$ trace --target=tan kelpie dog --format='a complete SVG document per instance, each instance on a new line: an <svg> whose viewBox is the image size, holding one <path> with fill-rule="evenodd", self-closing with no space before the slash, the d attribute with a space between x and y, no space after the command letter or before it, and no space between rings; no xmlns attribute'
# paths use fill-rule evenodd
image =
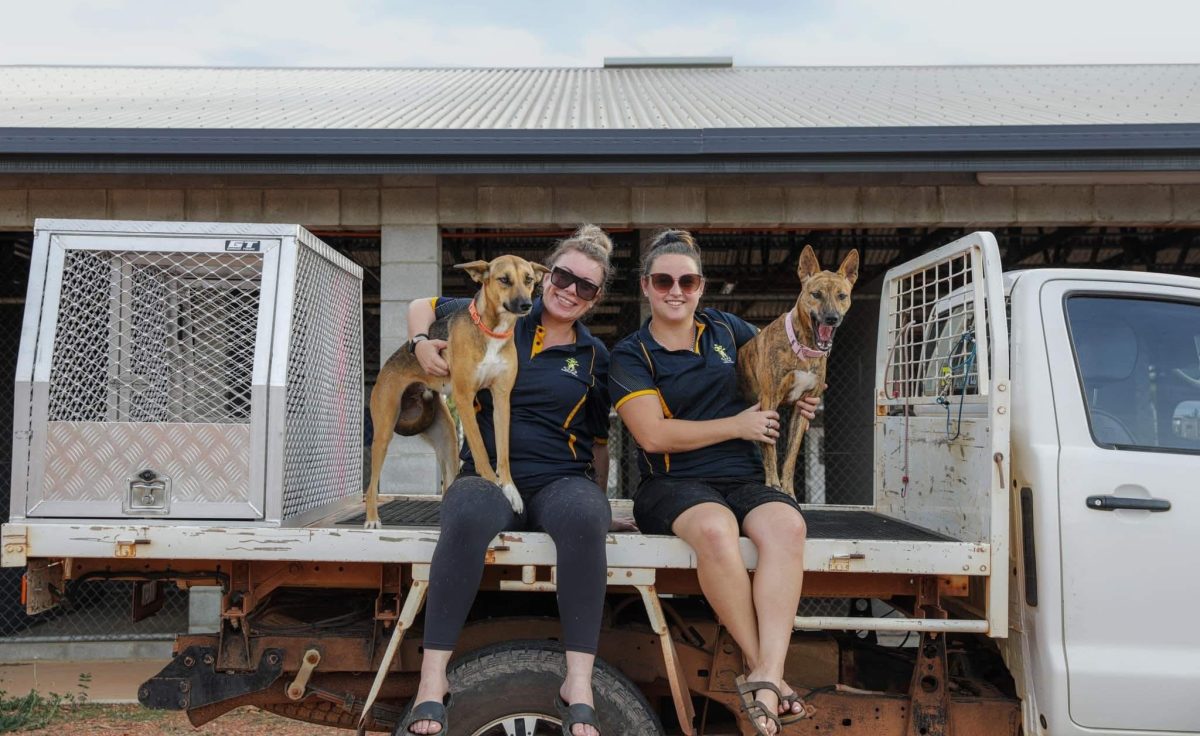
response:
<svg viewBox="0 0 1200 736"><path fill-rule="evenodd" d="M797 273L801 282L801 290L794 307L774 321L737 351L739 382L743 396L748 400L758 402L763 410L774 410L785 402L793 403L803 397L822 395L825 384L828 353L832 347L834 335L851 304L850 293L858 275L859 263L858 250L852 250L844 259L837 272L821 271L813 247L806 245L800 257ZM794 497L794 475L799 449L809 421L794 410L792 414L781 479L778 469L776 447L761 443L766 484L780 489Z"/></svg>
<svg viewBox="0 0 1200 736"><path fill-rule="evenodd" d="M508 254L489 261L478 261L456 265L482 286L469 307L430 327L430 337L449 341L445 356L450 368L449 378L427 375L416 358L411 341L405 343L384 363L369 400L374 435L371 460L371 477L366 496L366 528L379 528L378 493L380 476L393 431L404 436L420 435L434 447L443 476L443 491L456 474L459 447L453 418L441 394L449 391L454 398L465 437L480 476L499 485L515 511L521 513L524 505L512 480L509 465L509 397L516 378L517 358L512 338L516 320L531 311L533 290L547 268ZM476 393L484 388L491 390L497 459L497 470L492 469L473 408Z"/></svg>

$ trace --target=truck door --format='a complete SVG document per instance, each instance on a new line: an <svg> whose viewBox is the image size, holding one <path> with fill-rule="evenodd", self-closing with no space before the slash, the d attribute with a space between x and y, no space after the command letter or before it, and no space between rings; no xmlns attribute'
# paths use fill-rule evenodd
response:
<svg viewBox="0 0 1200 736"><path fill-rule="evenodd" d="M1063 637L1068 677L1069 714L1074 724L1091 729L1200 731L1200 637L1197 633L1197 615L1200 610L1200 289L1151 283L1090 280L1050 280L1042 288L1041 302L1060 442L1058 471L1063 599Z"/></svg>

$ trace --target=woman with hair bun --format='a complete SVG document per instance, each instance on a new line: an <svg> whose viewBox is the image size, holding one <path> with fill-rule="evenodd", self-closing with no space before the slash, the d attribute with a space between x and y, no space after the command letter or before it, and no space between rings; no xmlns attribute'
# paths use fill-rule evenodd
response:
<svg viewBox="0 0 1200 736"><path fill-rule="evenodd" d="M747 664L747 676L737 678L747 713L758 734L774 736L782 725L806 717L804 705L782 678L801 590L806 527L795 499L764 484L760 453L754 442L773 444L779 433L779 415L743 400L738 390L736 351L758 331L737 316L709 308L697 309L705 288L700 251L687 231L667 230L656 237L642 261L641 290L650 302L651 316L641 328L613 347L609 389L619 415L643 451L639 460L643 478L635 496L634 517L642 533L675 534L695 548L700 586L722 623L741 648ZM759 553L756 571L752 581L739 550L740 532L752 539ZM796 408L811 419L817 400L798 402Z"/></svg>
<svg viewBox="0 0 1200 736"><path fill-rule="evenodd" d="M502 530L535 530L548 532L556 546L558 562L558 599L568 674L554 703L570 736L601 736L590 687L607 583L606 536L611 524L611 510L606 493L608 461L608 350L579 321L599 303L612 278L611 240L600 228L586 224L554 248L544 263L550 270L530 313L517 321L514 337L518 359L517 379L511 395L511 434L522 439L510 448L511 473L524 501L525 512L516 515L498 486L477 476L469 448L462 447L462 471L446 491L441 506L441 531L432 560L425 624L421 681L397 734L447 734L447 707L450 699L447 666L481 581L488 544ZM413 300L409 310L409 329L415 340L413 349L423 369L432 375L449 376L449 366L441 354L447 343L425 336L434 320L466 307L471 299L434 298ZM496 464L490 393L480 392L476 412L492 464Z"/></svg>

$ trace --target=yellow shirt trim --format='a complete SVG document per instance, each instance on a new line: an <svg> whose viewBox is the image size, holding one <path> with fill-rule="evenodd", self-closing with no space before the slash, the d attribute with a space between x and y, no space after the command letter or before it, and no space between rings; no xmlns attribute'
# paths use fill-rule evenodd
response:
<svg viewBox="0 0 1200 736"><path fill-rule="evenodd" d="M644 344L639 341L639 345L645 357L646 362L651 371L653 377L656 375L654 364Z"/></svg>
<svg viewBox="0 0 1200 736"><path fill-rule="evenodd" d="M663 414L665 418L673 418L673 414L667 405L660 391L656 389L659 398L660 404Z"/></svg>
<svg viewBox="0 0 1200 736"><path fill-rule="evenodd" d="M563 424L564 429L568 427L577 413L584 404L588 395L586 390L585 393L570 412Z"/></svg>
<svg viewBox="0 0 1200 736"><path fill-rule="evenodd" d="M696 330L696 336L693 351L699 355L700 351L701 336L706 327L706 325L698 321L695 322Z"/></svg>
<svg viewBox="0 0 1200 736"><path fill-rule="evenodd" d="M621 399L615 404L614 409L619 409L625 403L631 399L644 395L653 395L658 393L657 389L646 389L633 392L627 395Z"/></svg>

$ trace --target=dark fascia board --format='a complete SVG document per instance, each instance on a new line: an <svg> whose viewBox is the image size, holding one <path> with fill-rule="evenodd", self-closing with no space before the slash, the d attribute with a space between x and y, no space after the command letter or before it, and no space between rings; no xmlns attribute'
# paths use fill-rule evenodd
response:
<svg viewBox="0 0 1200 736"><path fill-rule="evenodd" d="M0 173L35 174L305 175L543 175L754 174L873 173L1079 172L1178 171L1194 172L1200 170L1200 154L1191 152L1138 152L1116 151L1087 153L995 154L823 155L587 156L502 157L498 156L274 156L32 155L22 156L0 155Z"/></svg>
<svg viewBox="0 0 1200 736"><path fill-rule="evenodd" d="M381 156L429 157L444 156L522 158L613 156L695 157L755 155L815 156L946 154L992 154L1040 152L1077 153L1157 151L1200 152L1200 123L1120 125L887 127L857 128L760 128L672 130L339 130L317 129L134 129L0 128L0 156L116 155L121 156L269 156L364 157Z"/></svg>

